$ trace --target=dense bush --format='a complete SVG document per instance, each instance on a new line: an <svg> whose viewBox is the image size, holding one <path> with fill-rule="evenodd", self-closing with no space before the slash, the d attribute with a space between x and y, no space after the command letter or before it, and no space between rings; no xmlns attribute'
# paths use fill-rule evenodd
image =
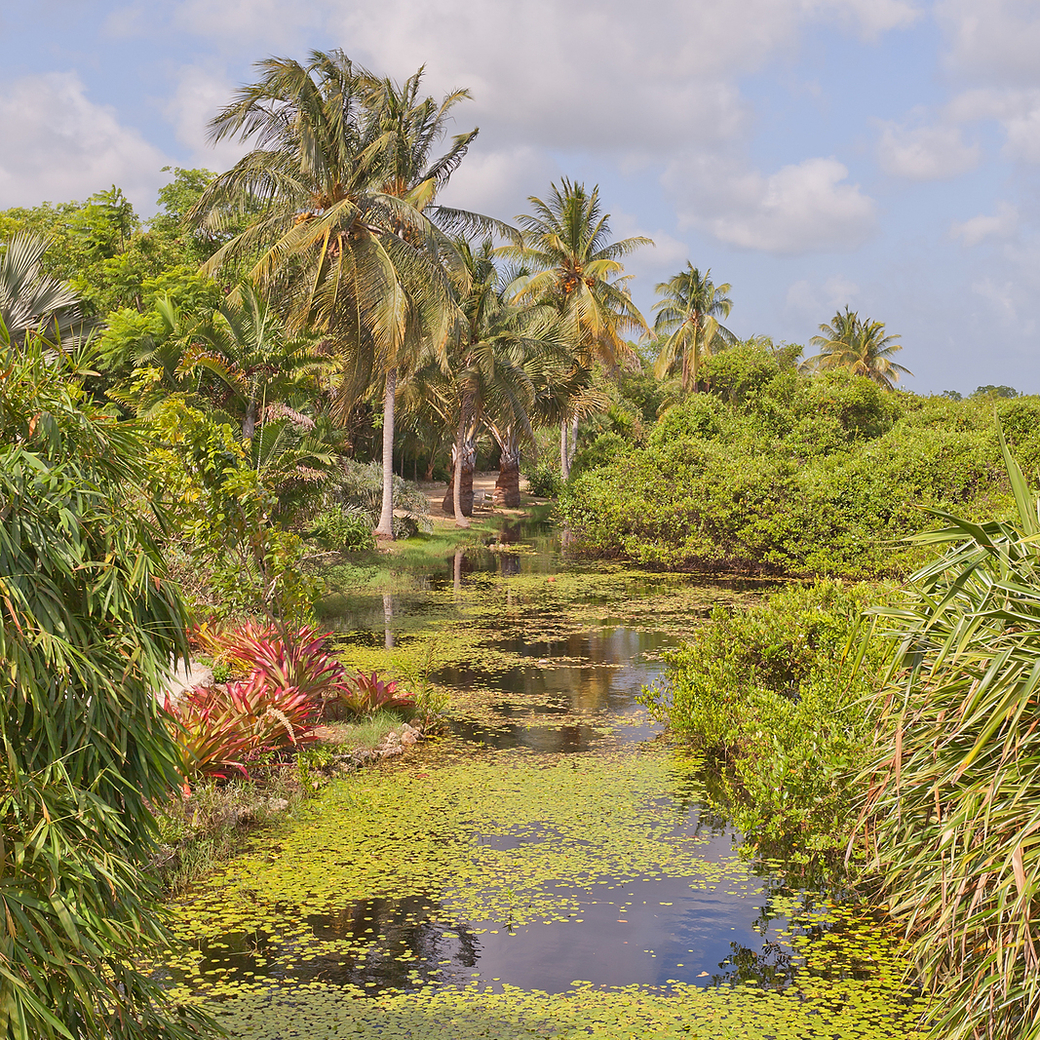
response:
<svg viewBox="0 0 1040 1040"><path fill-rule="evenodd" d="M789 369L772 352L746 346L711 359L713 393L692 395L663 414L642 447L631 445L574 477L561 501L561 510L580 550L671 568L733 569L797 575L885 576L906 574L924 560L924 550L901 540L922 526L930 509L953 509L977 517L1006 512L1011 503L998 445L998 422L1003 423L1028 467L1040 465L1040 401L1024 398L997 402L986 399L958 402L890 393L869 381L838 372L809 378Z"/></svg>
<svg viewBox="0 0 1040 1040"><path fill-rule="evenodd" d="M338 503L319 513L311 522L309 534L331 549L341 552L352 552L373 549L375 545L372 520L368 511L357 506L345 506Z"/></svg>
<svg viewBox="0 0 1040 1040"><path fill-rule="evenodd" d="M563 490L564 484L560 471L550 463L541 461L524 471L528 481L528 492L534 496L544 498L557 498Z"/></svg>
<svg viewBox="0 0 1040 1040"><path fill-rule="evenodd" d="M173 1006L156 984L133 968L141 949L160 950L167 940L145 864L154 846L156 823L151 810L177 789L176 748L160 718L153 694L171 657L186 650L183 608L156 550L160 518L134 498L146 475L146 447L136 426L114 420L90 404L80 385L75 359L31 339L16 352L0 347L0 626L0 665L5 701L0 717L0 981L0 1033L8 1040L55 1040L59 1037L179 1038L197 1035L198 1015Z"/></svg>
<svg viewBox="0 0 1040 1040"><path fill-rule="evenodd" d="M852 779L870 746L873 732L863 705L873 691L881 654L874 645L865 653L858 633L861 610L878 599L878 589L862 585L849 587L833 580L782 589L758 606L734 614L720 606L686 644L667 655L668 669L663 687L646 690L644 698L654 714L666 721L672 733L690 740L725 766L722 791L736 822L752 844L796 846L803 851L830 853L844 849L851 827Z"/></svg>

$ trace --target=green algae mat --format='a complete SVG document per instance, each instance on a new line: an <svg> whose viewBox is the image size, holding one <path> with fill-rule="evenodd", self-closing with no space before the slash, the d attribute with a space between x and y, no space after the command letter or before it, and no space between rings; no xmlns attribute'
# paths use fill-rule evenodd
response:
<svg viewBox="0 0 1040 1040"><path fill-rule="evenodd" d="M204 1005L232 1037L259 1039L356 1037L467 1038L818 1037L913 1037L927 1007L907 986L903 945L876 913L784 887L783 879L742 860L733 828L704 809L699 798L703 762L657 737L632 700L642 682L654 680L661 634L673 636L709 592L607 572L585 583L570 575L474 580L466 597L451 589L453 612L426 611L432 623L412 630L416 642L451 631L450 659L439 680L451 691L455 733L331 786L290 829L256 839L251 849L172 906L173 922L187 952L158 969L179 1000Z"/></svg>

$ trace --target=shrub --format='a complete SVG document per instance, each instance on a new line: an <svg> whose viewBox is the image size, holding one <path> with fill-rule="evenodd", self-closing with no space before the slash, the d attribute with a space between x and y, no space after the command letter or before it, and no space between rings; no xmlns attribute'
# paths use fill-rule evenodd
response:
<svg viewBox="0 0 1040 1040"><path fill-rule="evenodd" d="M0 716L0 859L4 925L0 954L0 1029L6 1040L56 1040L60 1037L185 1040L198 1035L203 1023L196 1011L176 1008L155 982L134 970L135 958L143 948L162 949L169 941L145 865L154 846L156 822L151 809L177 790L177 749L161 720L154 693L172 656L186 652L184 608L155 547L162 524L152 502L137 497L146 477L146 445L137 426L117 421L92 405L80 383L90 359L70 356L31 336L14 352L0 324L0 585L0 665L5 701Z"/></svg>
<svg viewBox="0 0 1040 1040"><path fill-rule="evenodd" d="M374 528L379 520L382 504L383 471L381 463L374 461L366 464L344 458L333 484L331 495L334 501L346 508L363 510L370 519L370 528ZM429 519L429 503L426 495L418 485L392 474L395 508L408 511L418 528L428 533L433 528Z"/></svg>
<svg viewBox="0 0 1040 1040"><path fill-rule="evenodd" d="M343 665L326 650L330 633L321 634L308 627L292 630L284 630L247 623L208 637L212 645L223 647L221 653L245 667L251 678L256 675L271 688L293 688L318 705L342 682L346 674Z"/></svg>
<svg viewBox="0 0 1040 1040"><path fill-rule="evenodd" d="M182 794L187 797L191 791L191 783L200 777L228 778L234 770L246 776L245 760L252 748L251 734L241 726L238 713L214 687L197 687L177 703L166 697L163 706L169 717L169 727L179 751L179 769L182 780Z"/></svg>
<svg viewBox="0 0 1040 1040"><path fill-rule="evenodd" d="M528 481L528 493L536 497L549 498L558 498L564 486L562 477L559 470L547 462L540 462L525 473Z"/></svg>
<svg viewBox="0 0 1040 1040"><path fill-rule="evenodd" d="M750 395L740 407L730 407L703 393L663 414L644 448L632 447L601 466L578 474L561 497L560 511L574 538L571 549L672 568L753 571L793 575L900 576L921 565L927 550L902 540L919 527L927 509L957 509L972 517L999 513L1011 507L990 408L978 401L955 402L888 394L864 379L830 377L810 379L782 371L762 394ZM1006 401L1024 451L1040 463L1040 435L1032 434L1029 400Z"/></svg>
<svg viewBox="0 0 1040 1040"><path fill-rule="evenodd" d="M346 506L337 504L317 515L312 522L309 534L331 549L342 552L351 552L375 549L372 519L368 512L357 506Z"/></svg>
<svg viewBox="0 0 1040 1040"><path fill-rule="evenodd" d="M751 842L797 842L799 846L831 854L844 847L851 829L852 777L870 744L872 732L862 701L873 691L872 679L878 672L880 650L872 647L864 659L857 636L862 608L877 601L877 589L825 581L807 587L795 586L776 592L764 603L735 614L720 606L686 644L667 655L668 667L664 688L644 691L645 704L677 735L686 738L727 766L729 785L724 787L737 823Z"/></svg>
<svg viewBox="0 0 1040 1040"><path fill-rule="evenodd" d="M629 442L618 433L608 432L599 435L590 443L581 448L577 453L572 464L571 475L575 477L586 471L605 465L618 455L623 453L629 448Z"/></svg>
<svg viewBox="0 0 1040 1040"><path fill-rule="evenodd" d="M414 697L397 694L397 681L380 679L375 672L371 676L359 673L346 681L337 691L336 703L352 714L359 716L369 715L384 710L412 709L415 705Z"/></svg>

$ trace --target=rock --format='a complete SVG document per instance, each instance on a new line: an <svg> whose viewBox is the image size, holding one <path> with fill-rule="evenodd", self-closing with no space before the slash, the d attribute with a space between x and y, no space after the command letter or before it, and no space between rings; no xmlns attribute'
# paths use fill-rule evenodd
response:
<svg viewBox="0 0 1040 1040"><path fill-rule="evenodd" d="M197 686L208 686L213 684L213 671L211 667L194 661L190 666L182 659L171 665L170 675L163 684L163 688L156 693L159 700L167 698L175 705L179 704L192 689Z"/></svg>

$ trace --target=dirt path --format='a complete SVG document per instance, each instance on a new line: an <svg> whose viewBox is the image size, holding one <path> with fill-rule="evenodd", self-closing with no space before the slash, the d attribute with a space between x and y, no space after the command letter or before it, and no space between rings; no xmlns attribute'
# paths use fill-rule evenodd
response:
<svg viewBox="0 0 1040 1040"><path fill-rule="evenodd" d="M474 497L474 517L483 516L498 512L508 515L518 512L517 510L494 510L491 503L492 495L498 476L498 471L476 472L473 479ZM441 507L448 484L442 481L437 482L420 482L419 486L428 499L430 517L439 518L448 516ZM523 493L527 486L526 478L520 477L520 488Z"/></svg>

